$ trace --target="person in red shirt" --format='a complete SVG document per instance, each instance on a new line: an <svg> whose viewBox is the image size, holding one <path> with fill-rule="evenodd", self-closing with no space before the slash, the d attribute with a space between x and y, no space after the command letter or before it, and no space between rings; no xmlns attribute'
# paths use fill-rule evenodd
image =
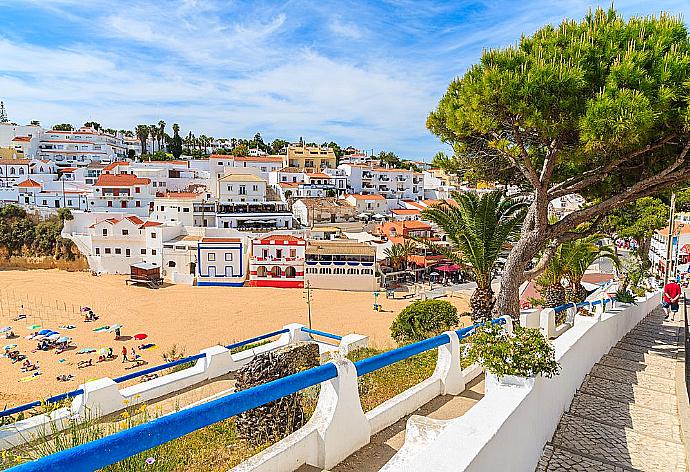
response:
<svg viewBox="0 0 690 472"><path fill-rule="evenodd" d="M681 288L676 280L672 280L664 287L662 305L666 313L665 319L668 319L670 315L673 322L675 320L675 315L679 310L679 301L681 294Z"/></svg>

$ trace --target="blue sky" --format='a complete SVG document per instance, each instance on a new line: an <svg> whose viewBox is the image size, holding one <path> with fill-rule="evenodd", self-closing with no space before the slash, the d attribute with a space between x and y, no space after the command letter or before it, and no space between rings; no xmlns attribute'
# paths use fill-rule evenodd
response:
<svg viewBox="0 0 690 472"><path fill-rule="evenodd" d="M433 109L450 81L479 59L482 49L514 43L522 33L529 34L545 23L558 23L563 17L580 18L596 3L576 0L542 1L435 1L390 0L381 2L341 1L238 1L190 0L166 1L0 0L0 99L5 102L11 120L24 124L36 118L45 126L65 121L78 125L92 119L107 127L132 129L137 123L178 122L183 130L218 137L249 137L259 130L267 141L278 137L320 142L332 140L364 149L391 150L406 158L427 159L445 146L425 129L426 114ZM624 16L658 13L661 9L688 17L690 4L687 0L655 1L628 0L615 3Z"/></svg>

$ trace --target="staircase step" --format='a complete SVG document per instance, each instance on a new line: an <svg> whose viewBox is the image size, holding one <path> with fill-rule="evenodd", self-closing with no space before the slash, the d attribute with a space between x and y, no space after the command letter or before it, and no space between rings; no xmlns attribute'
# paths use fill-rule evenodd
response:
<svg viewBox="0 0 690 472"><path fill-rule="evenodd" d="M572 415L586 418L616 427L634 429L647 435L681 444L682 440L679 419L674 415L641 407L635 404L627 403L579 392L574 398L569 411Z"/></svg>
<svg viewBox="0 0 690 472"><path fill-rule="evenodd" d="M634 372L641 372L645 374L670 379L675 379L675 362L666 364L658 363L648 364L615 356L607 353L599 362L600 364Z"/></svg>
<svg viewBox="0 0 690 472"><path fill-rule="evenodd" d="M634 470L634 469L623 468L619 466L602 462L592 458L586 457L572 451L567 450L563 448L547 444L535 472L609 472L622 472Z"/></svg>
<svg viewBox="0 0 690 472"><path fill-rule="evenodd" d="M676 362L675 358L647 352L640 352L623 349L616 347L612 347L607 355L642 363L648 366L654 365L665 366L670 366L675 369Z"/></svg>
<svg viewBox="0 0 690 472"><path fill-rule="evenodd" d="M618 428L580 417L575 417L566 413L562 418L557 429L552 442L554 446L560 446L575 451L581 451L589 456L620 467L642 470L667 471L685 471L685 453L682 445L645 435L628 428Z"/></svg>
<svg viewBox="0 0 690 472"><path fill-rule="evenodd" d="M673 415L677 414L677 407L675 395L647 389L636 385L624 384L611 380L589 375L587 375L580 389L581 392L625 403L634 403L641 407L659 411Z"/></svg>
<svg viewBox="0 0 690 472"><path fill-rule="evenodd" d="M676 390L675 381L668 378L659 377L646 374L642 372L633 372L631 371L599 364L595 364L590 371L590 375L627 384L632 384L643 388L674 395Z"/></svg>
<svg viewBox="0 0 690 472"><path fill-rule="evenodd" d="M633 352L650 353L655 355L659 355L674 359L677 357L678 350L677 346L669 346L667 350L659 347L651 346L646 346L635 343L631 343L626 341L620 341L615 347Z"/></svg>
<svg viewBox="0 0 690 472"><path fill-rule="evenodd" d="M659 349L665 349L676 348L678 347L677 338L670 340L654 339L650 337L644 337L639 335L633 334L629 334L625 336L619 341L631 344L636 344L642 346L649 347L653 347Z"/></svg>

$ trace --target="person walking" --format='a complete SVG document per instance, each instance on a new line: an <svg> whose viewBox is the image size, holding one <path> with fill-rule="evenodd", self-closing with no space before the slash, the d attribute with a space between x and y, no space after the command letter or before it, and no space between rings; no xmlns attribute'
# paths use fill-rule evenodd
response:
<svg viewBox="0 0 690 472"><path fill-rule="evenodd" d="M127 349L124 345L122 348L121 355L122 353L122 363L126 362L128 361L127 354Z"/></svg>
<svg viewBox="0 0 690 472"><path fill-rule="evenodd" d="M675 322L675 315L679 309L679 302L682 290L678 282L679 278L671 281L665 285L663 293L662 305L666 314L665 319L668 319L671 315L671 320Z"/></svg>

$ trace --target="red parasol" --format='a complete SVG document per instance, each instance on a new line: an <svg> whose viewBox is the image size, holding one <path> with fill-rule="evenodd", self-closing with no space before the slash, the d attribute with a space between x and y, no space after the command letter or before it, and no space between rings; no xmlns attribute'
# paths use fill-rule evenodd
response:
<svg viewBox="0 0 690 472"><path fill-rule="evenodd" d="M147 334L143 333L139 333L137 334L136 334L132 337L136 340L143 340L147 338L148 336Z"/></svg>

